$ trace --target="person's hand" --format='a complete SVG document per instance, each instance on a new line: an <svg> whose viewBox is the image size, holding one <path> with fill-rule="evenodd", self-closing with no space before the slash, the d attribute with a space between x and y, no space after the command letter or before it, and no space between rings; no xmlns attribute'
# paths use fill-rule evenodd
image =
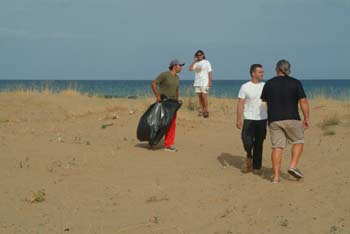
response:
<svg viewBox="0 0 350 234"><path fill-rule="evenodd" d="M194 57L192 63L196 63L198 60L198 58L196 57Z"/></svg>
<svg viewBox="0 0 350 234"><path fill-rule="evenodd" d="M304 129L308 129L310 127L310 123L309 119L304 119L303 121L303 125Z"/></svg>
<svg viewBox="0 0 350 234"><path fill-rule="evenodd" d="M237 129L242 129L242 121L237 121L236 124Z"/></svg>
<svg viewBox="0 0 350 234"><path fill-rule="evenodd" d="M212 87L212 81L209 81L208 84L209 87Z"/></svg>
<svg viewBox="0 0 350 234"><path fill-rule="evenodd" d="M156 98L156 102L161 102L161 100L160 96L157 96Z"/></svg>

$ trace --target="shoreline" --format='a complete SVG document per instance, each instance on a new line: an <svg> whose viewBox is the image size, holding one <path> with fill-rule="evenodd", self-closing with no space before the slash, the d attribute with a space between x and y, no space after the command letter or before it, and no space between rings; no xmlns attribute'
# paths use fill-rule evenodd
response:
<svg viewBox="0 0 350 234"><path fill-rule="evenodd" d="M77 90L73 89L66 89L59 91L53 91L49 89L41 90L27 90L20 89L12 91L0 91L0 95L37 95L41 94L45 95L62 96L81 96L93 98L112 99L118 99L137 100L148 99L155 98L153 94L137 96L133 95L129 96L106 95L83 93ZM319 94L312 97L308 97L308 100L315 100L313 101L322 100L337 101L342 102L346 102L350 100L350 95L347 99L344 95L340 94L338 98L327 96L322 95L324 94ZM225 97L216 96L209 94L209 99L213 98L214 99L224 99L237 100L239 97ZM180 94L180 98L187 99L193 98L196 99L195 93L189 94L185 96Z"/></svg>

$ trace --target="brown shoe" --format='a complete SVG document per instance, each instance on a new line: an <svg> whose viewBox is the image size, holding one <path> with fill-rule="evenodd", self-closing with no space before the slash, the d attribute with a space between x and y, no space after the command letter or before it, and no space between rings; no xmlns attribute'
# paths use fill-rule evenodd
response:
<svg viewBox="0 0 350 234"><path fill-rule="evenodd" d="M246 160L246 167L250 170L252 170L252 159L247 157Z"/></svg>
<svg viewBox="0 0 350 234"><path fill-rule="evenodd" d="M245 162L245 166L243 167L241 171L244 173L248 173L252 171L252 159L247 157Z"/></svg>

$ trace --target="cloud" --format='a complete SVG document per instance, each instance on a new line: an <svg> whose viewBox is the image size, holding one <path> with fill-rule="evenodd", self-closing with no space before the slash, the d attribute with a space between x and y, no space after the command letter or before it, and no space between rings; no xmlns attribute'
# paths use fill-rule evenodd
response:
<svg viewBox="0 0 350 234"><path fill-rule="evenodd" d="M0 37L5 37L3 36L10 37L22 38L35 39L45 38L54 39L68 39L73 37L73 33L71 32L64 32L60 31L52 32L42 32L36 33L38 32L32 32L20 29L15 29L0 27Z"/></svg>
<svg viewBox="0 0 350 234"><path fill-rule="evenodd" d="M0 30L0 36L7 36L24 37L30 37L31 34L28 32L24 30L16 29L5 28L1 27Z"/></svg>
<svg viewBox="0 0 350 234"><path fill-rule="evenodd" d="M50 3L61 4L70 3L74 1L72 0L41 0L41 2L46 3Z"/></svg>
<svg viewBox="0 0 350 234"><path fill-rule="evenodd" d="M69 32L51 32L47 34L47 37L55 39L64 39L71 38L73 37L73 33Z"/></svg>

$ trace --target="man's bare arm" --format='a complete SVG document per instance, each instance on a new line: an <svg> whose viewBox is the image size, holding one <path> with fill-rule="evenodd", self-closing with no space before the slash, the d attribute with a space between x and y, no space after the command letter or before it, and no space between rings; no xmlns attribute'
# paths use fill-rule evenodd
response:
<svg viewBox="0 0 350 234"><path fill-rule="evenodd" d="M212 72L209 72L208 75L209 80L208 83L209 81L208 86L211 87L212 85Z"/></svg>
<svg viewBox="0 0 350 234"><path fill-rule="evenodd" d="M193 68L195 63L198 61L197 58L194 58L192 62L189 67L189 71L193 71L194 69Z"/></svg>
<svg viewBox="0 0 350 234"><path fill-rule="evenodd" d="M238 129L242 129L242 115L244 110L244 106L245 100L241 98L238 99L237 107L237 111L236 126Z"/></svg>
<svg viewBox="0 0 350 234"><path fill-rule="evenodd" d="M303 125L305 129L309 128L310 124L309 113L309 106L308 102L306 98L303 98L299 100L300 106L304 117L303 124Z"/></svg>
<svg viewBox="0 0 350 234"><path fill-rule="evenodd" d="M158 102L162 101L161 100L158 90L158 87L156 81L152 81L152 89L155 95L157 103Z"/></svg>

